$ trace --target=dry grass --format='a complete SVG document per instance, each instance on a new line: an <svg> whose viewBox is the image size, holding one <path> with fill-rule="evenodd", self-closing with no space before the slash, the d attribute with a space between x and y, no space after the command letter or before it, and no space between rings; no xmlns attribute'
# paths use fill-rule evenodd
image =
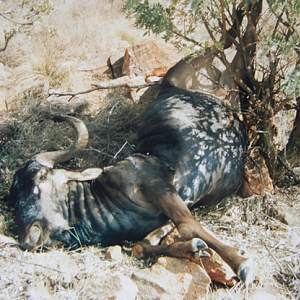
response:
<svg viewBox="0 0 300 300"><path fill-rule="evenodd" d="M199 210L195 212L196 216L205 226L216 234L220 238L241 250L245 251L247 255L251 256L255 262L255 279L253 283L249 288L249 295L258 292L269 292L278 296L276 299L281 299L278 295L292 299L300 299L300 282L299 278L300 266L300 241L299 237L300 231L300 227L290 227L280 222L272 216L281 202L293 207L295 215L299 215L300 205L300 191L299 187L295 186L287 189L279 190L273 195L269 195L262 197L256 195L246 199L242 199L238 197L231 197L224 200L214 208L211 208L207 211ZM227 290L229 299L241 299L241 294L245 298L246 292L245 287L241 286L238 288L234 287L231 292Z"/></svg>
<svg viewBox="0 0 300 300"><path fill-rule="evenodd" d="M33 31L30 38L24 33L13 39L6 52L0 54L9 74L8 79L15 79L19 83L21 79L33 74L39 82L32 88L28 87L16 101L17 109L1 116L0 129L0 232L15 237L15 228L11 213L11 208L8 204L9 190L14 172L36 153L67 147L75 140L73 130L63 123L55 123L39 110L39 105L44 103L44 92L51 88L70 89L76 91L88 88L99 80L99 74L75 72L72 66L77 62L101 56L107 56L124 50L129 44L144 41L142 37L143 33L133 28L120 12L122 1L84 1L53 1L54 9L49 16L45 17ZM295 208L295 214L300 215L300 192L299 185L278 191L273 195L243 199L236 197L227 199L217 206L209 209L199 209L194 212L197 218L220 238L239 248L245 249L256 261L256 277L254 282L249 288L249 295L259 291L278 294L277 299L299 299L300 281L300 227L289 227L272 218L272 208L277 206L280 199ZM140 268L150 265L152 261L137 261L126 253L122 262L111 262L103 260L106 249L99 247L90 247L71 252L64 250L55 250L44 253L26 253L13 246L0 244L0 299L46 298L63 299L92 299L92 292L88 284L89 278L119 271L128 276ZM83 97L89 104L79 108L76 113L86 124L90 133L90 142L82 153L68 163L68 167L102 166L113 163L131 153L135 143L138 122L147 102L153 97L154 90L138 103L134 103L129 99L127 90L121 89L112 91L98 92ZM209 295L209 299L247 299L247 292L241 284L231 289L220 289ZM1 6L10 2L15 5L17 1L2 1Z"/></svg>
<svg viewBox="0 0 300 300"><path fill-rule="evenodd" d="M143 37L143 32L134 28L121 11L123 4L122 0L111 1L107 0L98 1L94 0L88 2L67 0L63 1L52 1L53 5L53 9L49 15L43 17L42 22L37 22L35 27L31 30L23 30L14 38L10 42L6 51L0 54L1 62L11 68L21 67L18 71L20 76L24 73L30 70L44 76L42 80L47 81L50 87L62 87L66 89L78 86L78 82L71 83L69 76L71 71L70 64L98 57L108 57L121 51L132 44L143 42L156 37ZM7 9L6 0L5 3L0 2L0 12ZM10 8L20 9L15 2ZM19 13L14 18L20 18Z"/></svg>
<svg viewBox="0 0 300 300"><path fill-rule="evenodd" d="M289 202L299 201L300 193L299 187L293 187L287 192L278 191L275 197L252 197L248 199L241 199L237 197L232 197L223 201L220 205L209 209L199 209L194 212L195 216L209 229L213 231L219 238L233 245L246 251L255 261L255 279L247 291L242 284L238 284L232 288L226 288L216 284L212 285L212 292L208 295L209 300L233 300L247 299L247 295L257 295L253 299L259 299L257 293L273 295L277 299L300 299L299 291L300 285L299 276L300 270L299 227L292 228L281 223L271 217L267 213L270 208L279 198ZM13 299L19 298L50 297L49 295L56 299L94 299L95 295L92 289L98 289L99 293L104 290L102 286L106 274L113 274L120 272L129 277L139 269L150 266L156 260L138 261L125 252L122 262L105 260L105 248L93 246L72 251L53 250L45 253L26 253L13 246L3 245L0 248L0 257L2 269L0 285L0 298ZM97 286L92 284L96 278Z"/></svg>

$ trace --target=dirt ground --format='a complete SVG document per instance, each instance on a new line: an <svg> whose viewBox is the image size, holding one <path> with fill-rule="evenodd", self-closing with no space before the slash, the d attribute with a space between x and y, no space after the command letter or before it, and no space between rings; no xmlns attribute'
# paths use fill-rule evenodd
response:
<svg viewBox="0 0 300 300"><path fill-rule="evenodd" d="M73 67L79 61L98 57L99 52L106 57L134 43L141 42L143 33L135 33L131 26L128 30L128 21L110 7L114 1L107 1L107 8L100 17L82 1L52 1L62 5L51 14L45 23L41 21L39 29L29 38L23 34L14 39L6 52L1 54L0 61L4 63L7 77L7 84L14 84L10 89L15 95L15 108L0 114L0 299L108 299L108 295L95 297L95 277L100 290L106 275L120 272L130 278L135 271L152 265L156 259L137 260L130 256L130 242L126 243L122 261L105 261L106 248L98 246L85 247L72 252L67 249L58 249L37 253L24 252L9 238L18 239L9 201L9 190L14 173L37 153L67 147L74 142L74 131L64 123L55 123L44 113L57 110L48 103L46 95L50 88L59 88L63 90L83 91L102 80L108 79L95 72L75 72ZM199 208L194 211L196 218L219 238L244 251L255 260L255 278L247 290L241 282L230 288L213 283L208 299L216 300L225 299L294 299L300 299L300 187L287 177L286 185L265 196L254 196L245 199L235 196L229 197L216 206L207 208ZM59 106L59 112L70 112L84 121L90 133L90 140L85 150L62 167L84 167L107 166L129 155L134 148L139 120L148 103L154 96L156 92L155 88L149 90L139 102L130 100L129 91L125 89L99 91L76 98L69 103L64 99L65 106ZM49 37L48 30L56 27L56 35ZM283 206L286 216L277 215ZM92 9L99 1L93 0L91 5ZM67 66L68 73L62 70L62 66ZM286 218L290 225L284 224Z"/></svg>
<svg viewBox="0 0 300 300"><path fill-rule="evenodd" d="M247 290L241 282L232 288L213 284L208 299L251 299L252 294L255 300L260 295L272 295L277 299L300 299L300 218L300 186L290 184L280 189L276 188L273 194L262 196L254 196L245 199L235 196L229 197L216 206L194 210L195 217L219 238L242 250L255 261L255 276L254 281ZM151 266L155 260L140 261L131 257L129 250L131 244L125 247L122 261L105 261L106 249L99 246L86 247L73 251L59 249L38 253L32 253L20 250L17 245L11 244L2 238L0 242L0 299L96 299L91 283L95 275L113 274L118 271L129 277L138 269ZM14 171L24 164L35 153L68 146L74 141L73 130L62 123L55 123L47 118L44 113L35 113L38 106L31 103L26 112L21 106L22 115L17 111L10 115L9 122L2 122L1 159L1 174L0 178L2 185L1 204L1 233L17 239L16 230L12 216L12 209L9 205L9 197L8 190ZM105 92L98 100L105 96L106 101L99 113L93 116L84 114L84 110L75 114L84 120L90 132L90 141L85 151L70 161L67 167L75 167L102 166L113 163L129 154L134 146L138 122L148 102L152 99L156 92L155 87L137 104L130 100L126 91ZM285 217L291 225L279 221L278 212L284 206L286 213ZM97 279L101 287L101 280Z"/></svg>
<svg viewBox="0 0 300 300"><path fill-rule="evenodd" d="M275 297L269 299L299 299L300 282L299 278L300 268L299 241L300 227L287 226L271 217L271 209L279 201L288 204L292 209L293 213L299 216L300 210L300 188L295 186L277 192L273 195L262 197L254 196L248 199L233 197L227 199L217 206L209 209L198 209L194 212L196 217L209 229L215 233L218 237L243 250L255 260L255 276L254 281L249 287L247 291L241 282L231 288L212 283L211 291L207 299L247 299L247 295L253 299L264 299L258 297ZM141 268L149 267L156 260L139 261L130 256L130 252L124 252L122 261L111 261L105 260L106 249L95 246L83 248L76 251L60 250L59 249L41 253L24 252L15 245L0 241L0 262L1 266L0 283L0 299L96 299L91 283L96 275L101 279L103 275L118 272L130 277L133 273ZM101 288L101 280L97 283Z"/></svg>

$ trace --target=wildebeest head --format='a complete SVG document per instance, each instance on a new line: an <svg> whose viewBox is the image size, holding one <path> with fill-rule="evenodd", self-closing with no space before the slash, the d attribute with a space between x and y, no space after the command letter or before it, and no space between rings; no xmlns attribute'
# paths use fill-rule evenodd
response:
<svg viewBox="0 0 300 300"><path fill-rule="evenodd" d="M69 229L68 218L68 211L67 202L68 188L67 183L71 180L77 180L82 181L94 179L100 175L102 171L100 168L87 169L81 172L70 171L62 169L54 169L55 164L69 160L85 147L88 141L88 131L83 122L75 118L68 116L55 116L61 119L68 121L74 128L77 134L77 139L75 144L71 148L67 149L44 153L40 153L27 163L25 167L16 172L11 190L11 199L15 209L15 216L17 224L19 228L19 235L20 245L29 250L34 250L42 246L53 246L54 241L51 239L51 235L58 231Z"/></svg>

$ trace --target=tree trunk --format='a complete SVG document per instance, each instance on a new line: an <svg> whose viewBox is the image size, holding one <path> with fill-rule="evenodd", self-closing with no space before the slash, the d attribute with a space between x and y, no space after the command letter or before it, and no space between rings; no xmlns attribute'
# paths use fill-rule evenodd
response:
<svg viewBox="0 0 300 300"><path fill-rule="evenodd" d="M294 174L292 169L300 165L300 153L299 155L300 147L300 107L299 109L300 101L300 96L297 100L298 107L294 124L289 140L286 147L278 156L279 160L276 167L276 172L274 178L275 183L280 183L289 172L297 182L299 182L299 178Z"/></svg>
<svg viewBox="0 0 300 300"><path fill-rule="evenodd" d="M257 102L255 110L258 118L257 123L257 129L260 136L258 141L258 145L261 149L261 153L265 160L269 171L270 176L273 180L275 173L275 169L277 162L277 151L275 147L274 140L273 110L268 96L269 95L265 95L263 100Z"/></svg>

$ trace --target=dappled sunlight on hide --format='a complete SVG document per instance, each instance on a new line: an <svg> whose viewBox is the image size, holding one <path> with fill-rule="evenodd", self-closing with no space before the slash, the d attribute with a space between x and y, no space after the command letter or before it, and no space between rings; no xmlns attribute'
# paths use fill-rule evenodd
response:
<svg viewBox="0 0 300 300"><path fill-rule="evenodd" d="M151 103L144 116L136 152L146 152L158 157L172 166L175 170L174 184L182 198L188 202L195 203L213 190L215 194L210 201L218 201L223 194L229 192L227 188L233 191L238 187L239 180L234 179L240 177L243 171L244 160L246 155L245 145L245 138L240 123L236 120L227 126L229 120L226 110L220 101L210 96L198 93L193 93L174 88L169 92L163 93ZM237 181L237 185L233 187L231 181ZM222 177L222 183L219 182Z"/></svg>

